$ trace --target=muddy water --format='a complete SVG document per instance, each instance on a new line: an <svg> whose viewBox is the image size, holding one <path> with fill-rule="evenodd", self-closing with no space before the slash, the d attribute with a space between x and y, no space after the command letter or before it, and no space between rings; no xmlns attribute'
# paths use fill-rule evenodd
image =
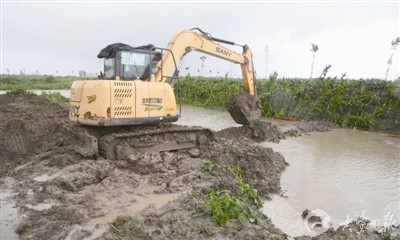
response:
<svg viewBox="0 0 400 240"><path fill-rule="evenodd" d="M282 154L290 165L285 171L282 176L281 182L285 197L273 196L271 201L267 201L263 210L272 220L274 224L288 234L294 236L308 234L300 214L306 209L321 209L331 217L334 228L350 218L356 220L360 215L375 221L377 225L383 225L385 220L396 220L396 224L400 224L400 140L388 137L382 134L342 129L338 129L331 132L316 133L306 136L285 139L278 144L266 142L260 145L272 148ZM216 130L237 125L233 121L227 112L221 112L195 107L183 106L182 118L177 123L191 125L199 125Z"/></svg>
<svg viewBox="0 0 400 240"><path fill-rule="evenodd" d="M239 126L241 125L236 124L229 114L228 112L218 111L199 107L183 105L182 110L181 116L176 124L192 126L200 126L208 128L217 131L227 128L232 127Z"/></svg>
<svg viewBox="0 0 400 240"><path fill-rule="evenodd" d="M351 130L338 129L327 133L315 133L311 135L287 139L278 144L265 143L261 145L271 147L282 154L290 165L282 175L281 184L287 198L274 196L272 202L267 202L264 210L281 229L294 236L303 234L301 212L305 209L320 209L324 211L330 216L335 227L344 222L349 218L355 220L360 216L364 216L371 220L375 220L378 225L383 225L385 219L389 221L391 214L397 225L400 221L400 140L389 138L385 135ZM289 220L288 221L277 224L281 218Z"/></svg>
<svg viewBox="0 0 400 240"><path fill-rule="evenodd" d="M96 201L101 202L101 211L100 216L92 219L87 223L83 225L74 225L73 229L69 233L65 240L77 239L73 236L85 231L91 232L91 235L81 239L90 240L95 239L101 236L109 227L109 223L113 222L116 218L118 216L134 215L143 210L150 207L157 209L163 207L169 202L177 198L177 194L144 194L140 196L138 195L132 194L128 188L123 188L117 197L111 197L109 192L95 195Z"/></svg>
<svg viewBox="0 0 400 240"><path fill-rule="evenodd" d="M17 227L18 219L18 215L17 210L13 196L15 193L12 192L11 187L15 181L13 178L7 177L3 179L0 185L1 194L0 199L0 239L4 239L11 240L18 239L18 236L15 231Z"/></svg>

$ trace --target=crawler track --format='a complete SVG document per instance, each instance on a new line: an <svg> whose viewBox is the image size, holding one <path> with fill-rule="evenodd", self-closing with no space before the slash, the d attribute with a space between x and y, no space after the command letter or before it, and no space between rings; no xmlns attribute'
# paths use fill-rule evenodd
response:
<svg viewBox="0 0 400 240"><path fill-rule="evenodd" d="M111 159L126 159L131 154L138 152L153 152L170 151L182 149L192 148L206 143L213 138L213 133L211 130L199 127L172 126L168 128L143 130L121 133L114 133L101 137L99 143L99 151L102 156Z"/></svg>

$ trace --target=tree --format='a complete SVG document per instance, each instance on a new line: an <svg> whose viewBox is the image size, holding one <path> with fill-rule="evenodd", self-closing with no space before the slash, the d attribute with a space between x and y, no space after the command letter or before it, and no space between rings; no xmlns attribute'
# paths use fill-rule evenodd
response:
<svg viewBox="0 0 400 240"><path fill-rule="evenodd" d="M390 57L388 61L388 65L386 73L385 80L387 80L388 76L389 69L392 63L393 56L397 46L400 44L400 38L398 37L393 41L391 42L392 48L392 52Z"/></svg>
<svg viewBox="0 0 400 240"><path fill-rule="evenodd" d="M312 60L311 69L311 74L310 79L312 79L313 74L314 62L315 58L315 54L318 50L318 45L317 45L313 43L312 44L312 48L309 50L313 52Z"/></svg>
<svg viewBox="0 0 400 240"><path fill-rule="evenodd" d="M326 76L328 72L328 71L331 67L331 65L329 64L325 66L322 73L319 78L322 79L324 79Z"/></svg>

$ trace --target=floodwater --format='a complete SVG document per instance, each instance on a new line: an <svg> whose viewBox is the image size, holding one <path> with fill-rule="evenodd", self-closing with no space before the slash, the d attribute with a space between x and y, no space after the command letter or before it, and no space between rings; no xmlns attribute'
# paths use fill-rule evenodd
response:
<svg viewBox="0 0 400 240"><path fill-rule="evenodd" d="M391 138L384 134L345 129L337 129L331 132L315 133L294 138L283 139L279 144L264 142L259 145L269 147L282 154L290 165L282 174L281 183L284 196L274 195L271 201L266 201L262 211L270 217L275 225L290 236L310 235L306 228L301 215L305 209L314 210L319 209L327 213L335 228L351 219L356 221L359 216L367 218L378 227L390 222L396 225L400 223L400 139ZM198 107L183 106L182 117L178 122L179 124L198 125L216 130L228 127L237 126L226 112L215 111Z"/></svg>
<svg viewBox="0 0 400 240"><path fill-rule="evenodd" d="M271 202L266 203L263 211L272 218L272 222L292 236L297 236L305 233L304 223L302 228L292 228L303 224L301 216L302 211L306 209L312 210L319 209L327 213L330 217L335 228L349 219L356 220L360 216L370 219L378 225L384 225L384 221L396 221L396 225L400 223L400 140L388 137L383 134L341 129L337 129L331 132L320 133L283 140L278 144L266 143L261 144L272 148L282 154L290 165L282 175L281 182L285 197L274 196ZM286 222L279 223L273 219L286 218Z"/></svg>
<svg viewBox="0 0 400 240"><path fill-rule="evenodd" d="M263 142L262 146L269 147L282 154L290 165L282 174L281 184L284 192L283 196L273 195L271 201L266 201L262 210L266 214L271 218L273 223L289 235L294 236L308 234L300 214L306 209L312 210L319 209L327 213L330 217L334 227L350 219L355 220L360 216L366 217L379 226L387 223L400 224L400 140L388 137L384 134L363 132L354 130L338 129L331 132L317 133L283 140L278 144ZM239 126L231 118L228 112L223 112L197 107L182 105L182 116L176 124L192 126L202 126L217 131L228 127ZM10 187L2 186L1 205L1 239L16 239L14 232L17 216L17 212L13 202L9 200L11 194ZM60 92L64 97L69 97L69 90L52 90L52 92ZM38 180L45 180L51 176L41 176ZM32 91L40 95L42 91ZM15 222L7 222L6 218ZM2 236L6 233L12 235Z"/></svg>

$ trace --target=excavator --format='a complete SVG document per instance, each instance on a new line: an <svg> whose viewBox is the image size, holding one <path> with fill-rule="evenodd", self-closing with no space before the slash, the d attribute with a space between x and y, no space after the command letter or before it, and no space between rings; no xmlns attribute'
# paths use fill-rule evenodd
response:
<svg viewBox="0 0 400 240"><path fill-rule="evenodd" d="M213 136L212 131L204 128L186 127L170 124L177 121L181 114L181 104L177 105L177 99L174 93L174 87L178 90L178 100L180 96L180 87L179 70L185 55L193 50L222 59L240 65L243 77L245 99L250 99L251 103L245 103L240 98L230 99L226 105L229 112L236 123L244 125L249 125L261 116L255 100L255 80L252 55L250 48L246 45L240 45L233 42L214 37L198 28L193 29L185 30L174 35L166 48L156 47L150 44L145 46L135 47L120 43L111 44L100 51L97 58L104 58L104 72L100 75L98 80L82 80L73 82L71 87L69 117L73 121L82 125L120 128L132 126L127 132L118 130L102 136L98 140L98 149L101 155L110 159L121 159L137 151L168 151L191 148L208 142ZM225 47L219 43L242 46L242 53L238 53ZM176 60L181 60L178 68Z"/></svg>

